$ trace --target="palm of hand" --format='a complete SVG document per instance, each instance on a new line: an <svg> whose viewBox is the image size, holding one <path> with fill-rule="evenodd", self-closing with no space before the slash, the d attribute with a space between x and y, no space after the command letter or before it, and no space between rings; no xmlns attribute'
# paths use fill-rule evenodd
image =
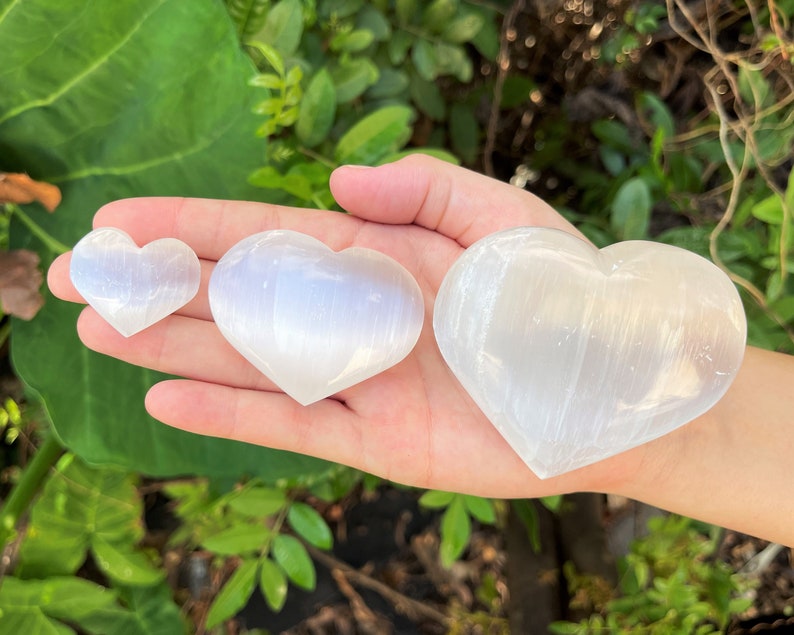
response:
<svg viewBox="0 0 794 635"><path fill-rule="evenodd" d="M498 497L535 496L598 487L605 474L625 473L631 460L627 455L542 482L517 457L472 401L448 369L436 345L432 327L432 307L442 279L465 246L487 234L515 225L542 225L574 230L542 202L510 186L425 158L414 158L369 171L343 170L336 180L335 196L354 216L245 203L183 199L134 199L111 204L96 214L95 225L116 226L128 232L140 245L165 236L178 237L190 245L202 260L202 285L197 297L179 312L130 339L122 338L89 307L81 317L77 328L86 346L135 364L185 377L156 384L146 398L151 415L170 425L208 435L221 436L312 455L343 463L405 484ZM333 397L303 408L254 370L222 337L212 321L207 299L207 282L215 262L236 242L254 233L280 227L312 234L337 251L354 245L376 249L396 259L416 277L426 302L425 326L414 350L402 363ZM48 276L52 291L62 299L82 301L68 279L68 254L55 261ZM372 201L382 201L381 209L373 209ZM491 216L481 211L497 209Z"/></svg>

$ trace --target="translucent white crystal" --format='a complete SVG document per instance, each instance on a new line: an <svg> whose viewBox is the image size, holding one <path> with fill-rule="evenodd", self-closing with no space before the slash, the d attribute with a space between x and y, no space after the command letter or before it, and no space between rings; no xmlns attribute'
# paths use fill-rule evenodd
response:
<svg viewBox="0 0 794 635"><path fill-rule="evenodd" d="M494 234L472 245L454 264L442 284L434 307L434 330L443 357L468 393L517 453L539 477L545 478L587 465L666 434L710 409L724 395L742 363L746 333L746 320L737 291L726 275L706 259L676 247L643 241L623 242L599 250L562 231L538 228L518 228Z"/></svg>
<svg viewBox="0 0 794 635"><path fill-rule="evenodd" d="M352 248L336 253L314 238L294 231L274 230L248 237L236 245L220 259L210 279L209 298L213 318L226 339L253 365L299 403L308 405L369 378L398 363L412 350L420 333L424 317L423 299L416 281L400 264L385 255L368 249Z"/></svg>
<svg viewBox="0 0 794 635"><path fill-rule="evenodd" d="M73 284L87 302L109 323L126 338L155 323L189 302L197 294L201 276L200 263L195 253L183 242L173 238L159 239L139 249L129 235L119 229L107 227L94 230L81 239L74 248L71 256L70 275Z"/></svg>

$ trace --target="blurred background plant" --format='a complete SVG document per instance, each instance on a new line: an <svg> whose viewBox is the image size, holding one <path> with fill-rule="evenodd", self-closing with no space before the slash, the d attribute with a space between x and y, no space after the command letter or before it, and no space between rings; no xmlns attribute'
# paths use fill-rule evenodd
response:
<svg viewBox="0 0 794 635"><path fill-rule="evenodd" d="M123 196L182 195L269 201L339 211L327 187L331 170L342 163L380 164L421 150L541 194L598 245L629 239L660 240L702 253L724 268L741 289L749 319L749 341L758 346L794 353L792 258L794 44L791 34L794 1L703 1L411 0L145 0L101 6L79 0L0 0L0 61L0 249L0 302L6 315L0 328L3 351L2 466L0 631L9 633L312 632L535 633L643 632L740 632L754 624L791 624L794 588L789 551L678 517L656 517L645 532L647 509L631 502L584 494L508 503L444 492L420 492L307 457L179 433L148 418L142 396L158 375L88 352L73 332L78 308L56 301L40 286L43 267L90 229L92 213L102 204Z"/></svg>

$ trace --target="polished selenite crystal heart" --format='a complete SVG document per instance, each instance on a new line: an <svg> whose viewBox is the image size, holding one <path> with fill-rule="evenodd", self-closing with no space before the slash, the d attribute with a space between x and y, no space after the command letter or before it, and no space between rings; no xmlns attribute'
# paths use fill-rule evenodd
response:
<svg viewBox="0 0 794 635"><path fill-rule="evenodd" d="M312 237L292 231L274 230L250 236L233 247L217 264L210 279L209 298L213 318L223 335L245 358L295 400L306 406L369 378L398 363L412 350L418 338L424 320L424 303L418 284L408 272L394 260L378 252L362 248L350 248L337 253Z"/></svg>
<svg viewBox="0 0 794 635"><path fill-rule="evenodd" d="M94 230L81 239L74 248L71 256L70 275L73 284L87 302L109 323L126 338L155 323L189 302L197 293L202 275L197 255L184 243L174 238L159 239L141 248L122 230L107 227Z"/></svg>
<svg viewBox="0 0 794 635"><path fill-rule="evenodd" d="M600 250L560 230L524 227L501 232L476 242L455 262L442 283L435 303L434 328L440 351L453 373L510 445L539 477L546 478L587 465L664 435L710 409L727 390L742 362L746 333L746 321L738 293L726 275L706 259L676 247L644 241L618 243Z"/></svg>

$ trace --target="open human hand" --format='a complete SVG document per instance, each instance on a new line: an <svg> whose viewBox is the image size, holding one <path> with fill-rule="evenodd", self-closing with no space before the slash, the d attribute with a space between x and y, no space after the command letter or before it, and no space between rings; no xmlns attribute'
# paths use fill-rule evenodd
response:
<svg viewBox="0 0 794 635"><path fill-rule="evenodd" d="M342 167L331 178L332 192L349 215L255 203L172 198L127 199L106 205L95 215L94 227L111 226L125 230L140 246L162 237L177 237L192 247L202 261L202 283L197 297L180 311L129 339L122 337L88 306L78 321L78 333L87 347L125 361L187 378L160 382L149 391L145 406L154 417L170 425L201 434L225 437L325 458L406 484L495 497L528 497L578 490L610 491L622 479L627 479L646 453L642 447L570 473L542 482L530 471L478 409L444 363L434 340L431 314L436 293L449 267L470 243L499 230L524 225L552 227L576 233L575 229L540 199L514 187L427 157L414 156L378 168ZM378 250L396 259L416 277L425 300L426 320L416 348L404 361L377 376L308 407L300 406L261 374L227 343L211 319L206 286L215 263L230 247L246 236L270 229L291 229L316 237L337 251L354 245ZM54 261L49 273L49 285L56 297L75 302L83 301L69 280L69 253Z"/></svg>

